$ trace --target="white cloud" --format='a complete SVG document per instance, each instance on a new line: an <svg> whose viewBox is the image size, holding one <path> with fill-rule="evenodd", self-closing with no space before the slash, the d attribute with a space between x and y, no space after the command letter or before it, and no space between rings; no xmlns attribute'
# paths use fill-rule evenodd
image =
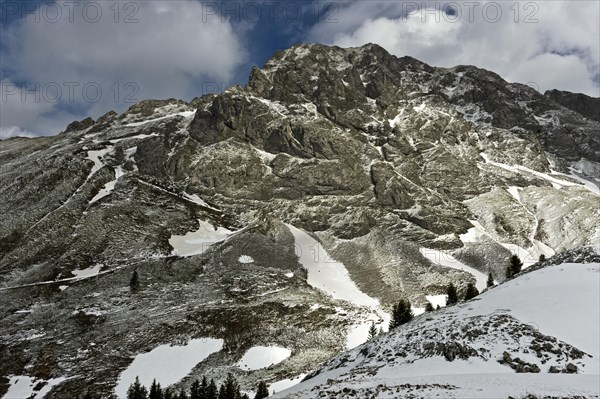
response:
<svg viewBox="0 0 600 399"><path fill-rule="evenodd" d="M358 46L371 42L379 44L397 56L409 55L435 66L449 67L461 64L469 64L495 71L509 81L537 84L541 91L556 88L599 96L598 82L592 81L599 71L600 59L600 11L597 2L576 1L528 2L457 2L460 19L445 15L443 2L393 2L393 7L386 3L356 1L345 4L336 17L340 20L338 24L318 24L309 32L308 39L346 47ZM408 11L424 4L424 9L406 15ZM501 7L501 16L496 18L496 7Z"/></svg>
<svg viewBox="0 0 600 399"><path fill-rule="evenodd" d="M56 83L62 90L59 102L54 104L43 101L33 104L21 104L16 116L10 116L11 124L42 134L39 121L44 119L44 115L58 113L66 117L72 114L98 116L112 109L122 111L136 101L148 98L167 98L171 97L189 99L201 93L203 83L221 87L232 79L236 68L244 62L247 56L240 39L230 23L213 14L207 13L202 4L195 1L169 1L167 6L165 1L135 2L140 8L132 17L139 22L126 24L123 19L135 10L123 8L126 3L92 2L102 8L102 17L95 23L90 22L94 15L90 9L87 20L82 17L83 2L76 8L71 22L66 2L57 2L64 14L55 24L43 15L37 23L33 17L12 24L2 30L3 43L7 50L2 53L3 66L10 66L11 80L39 83L44 90ZM114 4L122 7L115 24ZM51 86L46 97L54 96L56 90ZM10 126L3 116L9 112L3 112L2 126ZM100 96L95 95L98 87L103 91ZM86 98L83 88L89 89ZM29 118L21 118L25 112Z"/></svg>
<svg viewBox="0 0 600 399"><path fill-rule="evenodd" d="M0 127L0 140L9 138L14 137L33 137L37 136L30 132L24 130L16 126L9 126L5 127Z"/></svg>

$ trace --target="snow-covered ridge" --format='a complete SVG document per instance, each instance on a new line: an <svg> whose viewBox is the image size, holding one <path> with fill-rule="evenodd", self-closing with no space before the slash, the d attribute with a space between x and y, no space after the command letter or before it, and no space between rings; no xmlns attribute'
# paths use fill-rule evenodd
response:
<svg viewBox="0 0 600 399"><path fill-rule="evenodd" d="M566 263L533 271L485 292L472 301L418 317L412 322L332 360L314 377L276 395L275 398L312 398L315 392L329 392L331 397L338 397L343 389L354 390L357 397L397 398L410 393L423 398L480 398L523 397L529 394L540 396L568 396L599 397L600 368L600 263L582 264Z"/></svg>

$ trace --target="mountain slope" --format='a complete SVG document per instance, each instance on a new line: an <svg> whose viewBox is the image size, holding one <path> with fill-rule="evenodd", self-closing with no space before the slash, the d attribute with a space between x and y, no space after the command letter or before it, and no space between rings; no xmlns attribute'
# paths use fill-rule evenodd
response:
<svg viewBox="0 0 600 399"><path fill-rule="evenodd" d="M20 376L57 383L47 397L62 398L72 393L113 392L121 376L140 355L169 344L182 345L197 339L223 340L223 348L197 363L176 386L187 386L202 373L219 378L230 370L248 390L260 378L270 383L298 378L339 352L364 340L370 322L385 324L386 312L398 298L408 298L421 312L428 300L439 300L450 281L463 293L468 283L481 281L490 272L502 282L507 260L515 252L530 266L541 256L599 243L600 123L577 112L578 108L522 85L507 83L494 73L469 66L436 69L409 57L396 58L374 44L352 49L303 44L278 53L261 68L252 69L247 87L237 86L187 102L175 99L142 101L121 115L111 111L97 120L76 121L55 137L0 140L0 265L0 357L0 395ZM237 364L250 349L268 346L290 349L291 356L273 367L247 371ZM337 295L329 280L314 278L330 262L364 300L359 303ZM139 274L140 288L134 293L127 288L134 269Z"/></svg>
<svg viewBox="0 0 600 399"><path fill-rule="evenodd" d="M544 268L523 275L488 291L471 301L420 316L411 322L349 352L344 353L328 362L308 379L294 387L274 396L280 398L308 398L321 397L336 398L359 397L388 398L403 397L426 398L440 397L455 398L492 398L524 397L530 393L539 397L598 397L600 376L600 263L581 264L565 263Z"/></svg>

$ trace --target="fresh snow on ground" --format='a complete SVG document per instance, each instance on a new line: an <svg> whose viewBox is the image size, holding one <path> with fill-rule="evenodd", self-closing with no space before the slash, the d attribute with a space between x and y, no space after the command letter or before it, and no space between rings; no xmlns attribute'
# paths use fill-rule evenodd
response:
<svg viewBox="0 0 600 399"><path fill-rule="evenodd" d="M533 238L534 234L530 237L532 241L532 246L530 250L524 248L515 244L496 241L478 221L472 220L468 220L474 227L468 230L466 234L459 235L460 240L464 243L479 243L488 240L495 242L509 250L513 255L517 255L523 263L523 269L524 269L538 262L540 253L550 256L554 255L554 250L543 243Z"/></svg>
<svg viewBox="0 0 600 399"><path fill-rule="evenodd" d="M82 279L92 277L98 275L100 271L103 266L103 264L98 264L91 267L84 269L77 269L72 271L71 273L78 279Z"/></svg>
<svg viewBox="0 0 600 399"><path fill-rule="evenodd" d="M287 223L290 232L294 235L297 254L302 265L307 271L307 281L309 285L324 292L333 298L343 300L351 303L358 307L366 307L369 311L365 320L349 328L347 335L347 348L353 348L367 341L369 327L373 323L386 329L390 319L389 314L382 310L379 300L371 297L360 290L351 278L345 266L341 263L331 259L320 243L305 232Z"/></svg>
<svg viewBox="0 0 600 399"><path fill-rule="evenodd" d="M308 273L308 284L324 292L334 298L344 300L359 306L363 306L373 308L379 308L379 301L363 293L356 285L349 275L344 265L331 259L320 243L305 232L291 225L287 225L291 232L295 238L297 255L300 257L300 263L304 266Z"/></svg>
<svg viewBox="0 0 600 399"><path fill-rule="evenodd" d="M199 228L195 231L186 233L185 235L172 235L169 240L170 245L174 248L173 253L179 256L191 256L201 254L207 250L212 245L218 242L225 240L228 236L232 234L232 231L220 226L216 228L208 222L199 219Z"/></svg>
<svg viewBox="0 0 600 399"><path fill-rule="evenodd" d="M291 356L291 350L282 347L274 346L257 346L248 350L237 364L240 369L248 371L262 369L279 363Z"/></svg>
<svg viewBox="0 0 600 399"><path fill-rule="evenodd" d="M136 127L150 123L162 120L176 116L182 116L185 118L189 118L195 115L195 111L182 111L184 112L180 112L152 119L131 123L124 125L124 127Z"/></svg>
<svg viewBox="0 0 600 399"><path fill-rule="evenodd" d="M171 385L179 381L183 378L199 363L212 354L221 350L223 346L223 339L202 338L200 339L193 339L183 346L179 346L161 345L149 352L137 355L131 364L121 374L115 392L118 398L125 398L127 395L127 389L137 376L142 384L148 387L151 385L154 379L164 387Z"/></svg>
<svg viewBox="0 0 600 399"><path fill-rule="evenodd" d="M242 255L238 258L238 262L243 264L247 264L254 263L254 259L251 257L247 255Z"/></svg>
<svg viewBox="0 0 600 399"><path fill-rule="evenodd" d="M447 295L426 295L426 299L433 305L434 309L438 306L443 307L447 306L446 305Z"/></svg>
<svg viewBox="0 0 600 399"><path fill-rule="evenodd" d="M40 380L27 376L13 376L9 378L9 386L8 390L2 399L41 399L45 397L45 395L49 393L52 388L66 380L67 379L62 377L48 380ZM39 390L34 392L34 388L41 383L47 383Z"/></svg>
<svg viewBox="0 0 600 399"><path fill-rule="evenodd" d="M409 396L424 398L490 398L525 397L528 393L540 397L598 397L600 393L600 264L566 264L551 266L527 273L483 293L474 300L422 316L392 332L378 337L362 347L341 355L316 376L274 396L276 398L313 398L315 393L312 389L318 385L321 391L339 392L343 388L360 390L368 387L373 393L379 387L385 387L376 398L395 398ZM554 337L589 354L581 359L564 358L564 354L548 357L548 362L523 350L531 344L517 330L506 336L508 330L492 328L474 341L460 334L468 323L481 323L479 328L484 327L492 317L513 317L517 323L527 324L547 336ZM442 353L425 357L412 354L411 334L418 340L427 336L432 329L441 329L443 333L438 339L445 343L465 339L478 349L478 356L448 361ZM540 373L518 373L507 365L499 363L505 350L512 351L513 360L516 356L540 366ZM577 374L550 374L548 370L552 362L577 363ZM393 355L403 343L410 352L406 355ZM363 355L363 348L367 348L370 355ZM448 336L454 331L459 332L458 336ZM415 335L416 330L425 335Z"/></svg>
<svg viewBox="0 0 600 399"><path fill-rule="evenodd" d="M123 175L124 174L121 166L117 166L115 169L115 179L105 184L104 188L102 189L90 200L90 204L95 202L109 195L113 190L116 184L116 183Z"/></svg>
<svg viewBox="0 0 600 399"><path fill-rule="evenodd" d="M432 262L439 265L464 271L473 275L476 280L476 288L480 291L486 288L487 275L471 267L464 264L456 259L451 255L439 250L426 248L420 248L421 254Z"/></svg>
<svg viewBox="0 0 600 399"><path fill-rule="evenodd" d="M302 381L306 376L306 374L300 374L299 376L292 378L284 379L270 384L268 388L270 395L273 395L274 393L282 391L296 385Z"/></svg>

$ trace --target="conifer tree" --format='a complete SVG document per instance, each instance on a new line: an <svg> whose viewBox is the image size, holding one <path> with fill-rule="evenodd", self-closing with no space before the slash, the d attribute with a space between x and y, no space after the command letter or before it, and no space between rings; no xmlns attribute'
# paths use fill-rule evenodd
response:
<svg viewBox="0 0 600 399"><path fill-rule="evenodd" d="M127 399L148 399L148 392L146 387L140 384L139 377L136 376L135 382L131 384L127 392Z"/></svg>
<svg viewBox="0 0 600 399"><path fill-rule="evenodd" d="M513 255L510 260L510 264L512 275L513 276L517 274L521 271L523 264L519 257L517 255Z"/></svg>
<svg viewBox="0 0 600 399"><path fill-rule="evenodd" d="M413 311L412 313L411 305L409 300L400 300L397 305L395 305L392 311L392 317L390 321L390 324L389 328L390 330L406 323L410 321L414 316Z"/></svg>
<svg viewBox="0 0 600 399"><path fill-rule="evenodd" d="M544 262L546 260L546 256L543 254L542 253L539 257L539 262Z"/></svg>
<svg viewBox="0 0 600 399"><path fill-rule="evenodd" d="M183 387L182 387L178 396L178 399L189 399L189 398Z"/></svg>
<svg viewBox="0 0 600 399"><path fill-rule="evenodd" d="M195 380L192 384L190 388L190 399L205 399L201 393L201 386L199 381Z"/></svg>
<svg viewBox="0 0 600 399"><path fill-rule="evenodd" d="M434 311L434 308L432 304L428 301L425 307L425 311L427 312L431 312Z"/></svg>
<svg viewBox="0 0 600 399"><path fill-rule="evenodd" d="M488 275L487 282L486 281L486 286L489 288L494 286L494 280L492 272L490 271Z"/></svg>
<svg viewBox="0 0 600 399"><path fill-rule="evenodd" d="M465 301L469 300L479 295L479 291L478 290L474 285L473 283L468 283L467 288L465 292Z"/></svg>
<svg viewBox="0 0 600 399"><path fill-rule="evenodd" d="M378 334L378 330L375 325L373 321L370 326L368 336L368 340L371 340L375 338Z"/></svg>
<svg viewBox="0 0 600 399"><path fill-rule="evenodd" d="M166 388L163 393L163 399L177 399L177 395L174 395L172 390L170 389L172 388Z"/></svg>
<svg viewBox="0 0 600 399"><path fill-rule="evenodd" d="M162 389L159 382L157 384L156 379L154 379L150 389L149 395L149 399L164 399Z"/></svg>
<svg viewBox="0 0 600 399"><path fill-rule="evenodd" d="M513 276L513 272L510 264L506 268L506 270L505 275L507 279L512 278Z"/></svg>
<svg viewBox="0 0 600 399"><path fill-rule="evenodd" d="M269 393L267 385L264 381L260 380L257 386L257 391L255 395L254 399L263 399L268 397Z"/></svg>
<svg viewBox="0 0 600 399"><path fill-rule="evenodd" d="M231 373L228 373L225 383L220 387L225 389L219 391L219 399L239 399L240 394L239 393L239 386L236 380Z"/></svg>
<svg viewBox="0 0 600 399"><path fill-rule="evenodd" d="M206 398L207 399L218 399L218 393L219 391L215 382L214 379L211 379L207 389Z"/></svg>
<svg viewBox="0 0 600 399"><path fill-rule="evenodd" d="M138 290L139 288L139 276L137 270L134 270L134 271L131 277L129 285L131 291L134 292Z"/></svg>
<svg viewBox="0 0 600 399"><path fill-rule="evenodd" d="M458 303L458 295L457 290L453 283L449 283L451 284L447 287L447 296L446 305L449 306Z"/></svg>

